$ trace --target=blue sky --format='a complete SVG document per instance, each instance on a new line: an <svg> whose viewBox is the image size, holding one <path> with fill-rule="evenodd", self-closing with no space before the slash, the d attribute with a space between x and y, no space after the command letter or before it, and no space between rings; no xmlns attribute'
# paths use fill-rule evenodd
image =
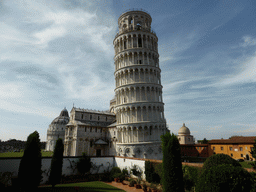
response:
<svg viewBox="0 0 256 192"><path fill-rule="evenodd" d="M114 58L113 40L118 29L117 21L120 14L128 9L141 8L149 12L152 18L152 29L157 33L160 58L160 64L163 89L163 98L165 105L165 115L169 129L176 134L184 121L196 139L214 139L227 138L233 135L256 136L256 27L255 23L256 13L255 8L256 2L252 0L232 1L228 0L194 1L160 1L147 0L133 1L110 1L96 0L92 1L42 0L29 0L17 1L1 0L0 5L0 119L0 139L4 141L13 138L26 141L28 135L36 130L39 132L41 141L46 141L46 134L48 126L65 106L70 112L74 103L75 107L102 110L109 110L109 101L113 98L115 85L114 78Z"/></svg>

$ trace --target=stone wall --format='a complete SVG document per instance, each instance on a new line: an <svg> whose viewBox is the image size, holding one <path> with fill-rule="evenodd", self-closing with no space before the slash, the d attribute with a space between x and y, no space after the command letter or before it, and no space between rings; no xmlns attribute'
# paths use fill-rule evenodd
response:
<svg viewBox="0 0 256 192"><path fill-rule="evenodd" d="M116 166L114 159L114 157L93 157L92 156L91 161L93 163L93 167L90 172L93 174L98 173L103 173L105 169L106 170L111 170L112 166ZM0 172L11 172L13 173L13 177L18 176L18 171L21 158L0 158ZM76 158L70 157L64 157L63 159L63 163L62 174L67 175L77 174L77 170L73 169L72 168L73 162L77 162L79 158L80 157L74 157ZM42 160L42 166L41 170L45 173L42 174L44 180L40 183L42 184L46 182L48 180L50 167L51 165L51 157L43 157Z"/></svg>

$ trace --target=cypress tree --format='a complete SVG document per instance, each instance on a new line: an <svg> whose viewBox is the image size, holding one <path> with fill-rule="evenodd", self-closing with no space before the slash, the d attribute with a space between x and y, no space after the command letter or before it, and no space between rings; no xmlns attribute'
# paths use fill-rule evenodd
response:
<svg viewBox="0 0 256 192"><path fill-rule="evenodd" d="M63 158L64 147L63 142L61 138L59 138L56 142L56 143L52 159L51 164L50 172L49 181L53 188L56 184L60 183L62 174Z"/></svg>
<svg viewBox="0 0 256 192"><path fill-rule="evenodd" d="M18 174L18 178L20 186L23 189L29 191L33 190L38 187L42 178L41 163L41 157L42 157L40 145L39 132L35 131L28 136L27 141L25 145L25 148L23 156L20 162Z"/></svg>
<svg viewBox="0 0 256 192"><path fill-rule="evenodd" d="M181 158L181 154L180 145L178 139L173 133L171 135L168 131L166 134L161 136L162 143L163 157L162 165L163 167L163 186L164 192L176 191L177 192L184 192L183 176Z"/></svg>

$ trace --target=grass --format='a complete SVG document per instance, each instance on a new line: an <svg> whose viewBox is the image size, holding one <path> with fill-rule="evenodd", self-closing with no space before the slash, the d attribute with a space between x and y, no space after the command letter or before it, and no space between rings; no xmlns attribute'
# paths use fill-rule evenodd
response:
<svg viewBox="0 0 256 192"><path fill-rule="evenodd" d="M22 157L24 153L25 152L8 152L4 153L0 153L0 157ZM42 150L41 153L42 151L42 156L44 157L48 157L49 155L49 157L54 153L52 152L46 152Z"/></svg>
<svg viewBox="0 0 256 192"><path fill-rule="evenodd" d="M38 190L40 192L77 192L75 191L82 192L125 192L125 191L112 186L99 181L94 181L92 182L75 183L65 184L59 184L57 185L53 188L50 186L39 187ZM75 189L77 188L78 190Z"/></svg>
<svg viewBox="0 0 256 192"><path fill-rule="evenodd" d="M238 162L242 165L243 168L252 168L252 165L249 164L249 162L244 162L246 161L242 162Z"/></svg>

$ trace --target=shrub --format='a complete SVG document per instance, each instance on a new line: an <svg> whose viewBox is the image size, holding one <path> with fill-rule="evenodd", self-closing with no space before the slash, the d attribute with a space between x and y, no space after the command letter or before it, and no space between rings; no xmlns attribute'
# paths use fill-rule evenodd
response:
<svg viewBox="0 0 256 192"><path fill-rule="evenodd" d="M227 192L232 191L247 192L251 190L252 181L251 180L251 176L249 172L245 170L241 167L236 166L236 167L230 164L221 164L223 165L218 165L209 169L204 170L202 173L196 186L196 192L216 192L223 191Z"/></svg>
<svg viewBox="0 0 256 192"><path fill-rule="evenodd" d="M117 175L117 173L121 173L121 169L118 167L113 167L110 172L110 176L113 181L113 179L118 177L116 177Z"/></svg>
<svg viewBox="0 0 256 192"><path fill-rule="evenodd" d="M88 156L84 153L82 153L82 157L80 158L79 159L77 163L77 169L80 174L85 175L85 173L91 172L90 171L90 170L92 166L91 160L89 156Z"/></svg>
<svg viewBox="0 0 256 192"><path fill-rule="evenodd" d="M146 181L150 182L149 183L153 182L154 167L153 166L151 162L149 161L145 161L145 171Z"/></svg>
<svg viewBox="0 0 256 192"><path fill-rule="evenodd" d="M236 167L241 167L241 164L235 160L231 157L225 154L217 154L210 156L204 163L202 170L203 173L204 170L211 169L209 168L214 167L218 165L225 164L230 164Z"/></svg>
<svg viewBox="0 0 256 192"><path fill-rule="evenodd" d="M125 175L122 173L118 173L120 174L119 178L121 182L125 180Z"/></svg>
<svg viewBox="0 0 256 192"><path fill-rule="evenodd" d="M164 192L176 191L177 192L184 192L183 175L182 171L181 154L180 145L178 139L173 133L171 135L168 131L166 134L161 136L163 153L163 158L162 162L163 168L163 188Z"/></svg>
<svg viewBox="0 0 256 192"><path fill-rule="evenodd" d="M32 190L38 187L42 178L41 161L41 157L42 157L40 145L39 132L35 131L28 136L23 156L20 162L18 173L18 178L20 187L24 189L25 188L32 188L27 190Z"/></svg>
<svg viewBox="0 0 256 192"><path fill-rule="evenodd" d="M64 147L63 142L61 138L59 138L56 142L56 143L53 155L51 162L51 166L50 171L49 181L53 188L56 184L60 183L62 174L63 157Z"/></svg>
<svg viewBox="0 0 256 192"><path fill-rule="evenodd" d="M126 168L122 170L122 174L126 176L128 175L128 171L127 168Z"/></svg>
<svg viewBox="0 0 256 192"><path fill-rule="evenodd" d="M198 177L199 173L199 168L194 167L185 165L185 167L184 165L182 169L183 171L183 177L184 185L185 189L189 191L193 189L191 188L194 188L197 182Z"/></svg>
<svg viewBox="0 0 256 192"><path fill-rule="evenodd" d="M251 176L252 183L252 187L251 192L256 192L256 172L250 172Z"/></svg>
<svg viewBox="0 0 256 192"><path fill-rule="evenodd" d="M163 179L163 174L162 169L163 171L162 167L162 163L158 163L160 164L155 164L154 166L155 170L155 174L156 173L160 183L162 184L162 179L163 181L162 177Z"/></svg>
<svg viewBox="0 0 256 192"><path fill-rule="evenodd" d="M130 182L129 186L133 187L136 183L137 182L133 179L130 179L129 182Z"/></svg>

